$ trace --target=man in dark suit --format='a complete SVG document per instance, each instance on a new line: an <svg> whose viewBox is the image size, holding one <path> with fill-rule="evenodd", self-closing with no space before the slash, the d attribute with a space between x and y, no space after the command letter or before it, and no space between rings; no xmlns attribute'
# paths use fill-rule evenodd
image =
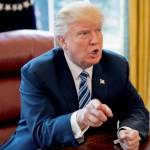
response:
<svg viewBox="0 0 150 150"><path fill-rule="evenodd" d="M118 134L118 139L123 149L128 150L138 149L140 140L146 138L148 132L149 120L147 111L140 96L129 80L129 68L128 63L125 58L113 52L106 50L102 50L102 22L103 16L99 9L95 6L89 3L83 2L75 2L61 9L56 16L54 33L55 37L55 48L44 54L32 60L21 69L21 75L22 79L20 89L22 102L21 109L21 119L15 133L3 148L4 149L26 150L43 149L51 149L58 146L77 145L85 141L85 133L87 133L91 130L96 130L96 132L105 131L113 131Z"/></svg>

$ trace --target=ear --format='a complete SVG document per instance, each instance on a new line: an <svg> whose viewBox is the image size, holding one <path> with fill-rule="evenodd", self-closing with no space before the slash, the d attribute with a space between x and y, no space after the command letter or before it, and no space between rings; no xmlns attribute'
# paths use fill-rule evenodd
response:
<svg viewBox="0 0 150 150"><path fill-rule="evenodd" d="M61 47L66 50L67 48L67 44L64 37L62 36L58 36L58 41Z"/></svg>

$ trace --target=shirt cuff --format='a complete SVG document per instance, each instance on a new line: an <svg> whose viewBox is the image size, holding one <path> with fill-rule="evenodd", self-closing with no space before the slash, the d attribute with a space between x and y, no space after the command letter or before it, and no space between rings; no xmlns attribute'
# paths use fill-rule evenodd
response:
<svg viewBox="0 0 150 150"><path fill-rule="evenodd" d="M77 122L76 115L77 117L77 112L79 111L76 111L72 114L71 119L71 125L72 129L75 139L77 139L79 143L83 142L84 140L84 133L88 130L89 126L88 126L82 131L79 126Z"/></svg>
<svg viewBox="0 0 150 150"><path fill-rule="evenodd" d="M123 127L118 128L117 133L117 137L119 132L119 131L123 130L132 129L130 128L125 126L121 126ZM116 141L115 139L113 143L116 144L120 143L118 138L117 140L116 138Z"/></svg>

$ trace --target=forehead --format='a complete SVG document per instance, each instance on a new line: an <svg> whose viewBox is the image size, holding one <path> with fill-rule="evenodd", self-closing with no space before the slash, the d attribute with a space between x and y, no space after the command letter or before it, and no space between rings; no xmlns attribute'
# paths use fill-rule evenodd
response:
<svg viewBox="0 0 150 150"><path fill-rule="evenodd" d="M80 29L78 30L83 29L93 29L98 28L103 26L99 23L95 23L86 21L79 21L69 24L68 29L75 30L77 30Z"/></svg>

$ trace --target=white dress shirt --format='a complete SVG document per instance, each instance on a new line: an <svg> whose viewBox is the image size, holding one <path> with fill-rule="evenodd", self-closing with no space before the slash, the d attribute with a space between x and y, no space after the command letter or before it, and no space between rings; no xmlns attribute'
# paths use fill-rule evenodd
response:
<svg viewBox="0 0 150 150"><path fill-rule="evenodd" d="M77 93L77 95L79 91L79 87L81 80L80 76L79 78L80 73L84 70L78 66L71 61L65 53L64 52L66 60L72 74L74 81ZM77 122L76 117L78 111L77 111L73 113L71 117L71 125L74 135L74 136L77 140L80 143L84 141L84 134L87 130L89 127L87 126L82 132ZM92 79L92 76L93 66L90 67L85 70L89 75L87 78L87 83L90 90L90 94L92 91L92 83L91 85L92 81L91 83Z"/></svg>
<svg viewBox="0 0 150 150"><path fill-rule="evenodd" d="M72 114L71 118L70 122L71 120L71 124L72 130L74 134L75 140L76 138L78 142L81 143L84 141L84 133L88 130L89 126L87 126L82 132L77 122L76 117L78 110ZM79 87L81 80L80 76L79 78L80 73L84 70L78 66L71 61L65 53L64 52L65 56L65 57L71 72L74 80L77 93L79 92ZM92 78L93 66L90 66L92 67L86 69L85 71L88 72L89 76L87 78L87 83L91 93L92 95ZM125 126L120 128L119 127L119 123L117 126L118 130L117 135L119 131L119 130L123 128L123 129L127 129L129 128ZM114 144L116 144L120 141L118 139L114 141Z"/></svg>

